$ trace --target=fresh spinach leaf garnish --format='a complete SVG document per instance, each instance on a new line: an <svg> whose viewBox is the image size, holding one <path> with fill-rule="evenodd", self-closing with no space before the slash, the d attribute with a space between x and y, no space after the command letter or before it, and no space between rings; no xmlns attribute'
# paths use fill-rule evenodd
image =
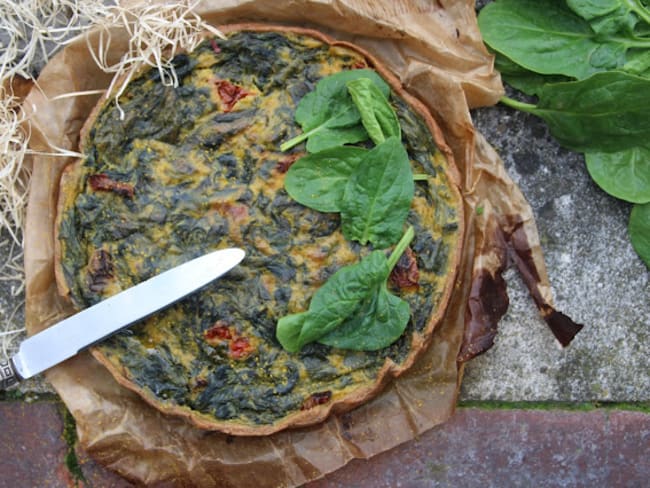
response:
<svg viewBox="0 0 650 488"><path fill-rule="evenodd" d="M414 232L411 226L402 237L403 228L413 199L415 183L408 154L401 142L401 130L397 116L388 100L389 88L374 71L358 70L336 74L321 80L314 91L303 97L296 111L295 119L303 127L304 133L280 146L285 150L307 138L308 154L292 164L285 178L285 188L291 197L302 204L323 212L340 212L343 235L364 245L371 243L375 249L359 262L339 269L314 295L306 312L291 314L279 319L275 336L286 350L297 353L305 344L317 341L333 347L356 350L377 350L388 346L403 334L410 316L410 308L407 302L389 292L387 282L390 272L413 238ZM355 141L341 128L350 129L355 123L364 130L365 138ZM369 136L376 145L372 150L343 144L366 140ZM400 241L389 258L380 250ZM356 110L357 118L353 117L350 105ZM426 179L426 175L419 174L416 179Z"/></svg>
<svg viewBox="0 0 650 488"><path fill-rule="evenodd" d="M360 78L347 82L347 87L353 101L360 113L362 124L366 130L371 140L376 144L381 144L386 138L393 137L401 138L401 130L397 116L394 110L390 105L386 97L379 88L375 82L368 78Z"/></svg>
<svg viewBox="0 0 650 488"><path fill-rule="evenodd" d="M373 69L345 70L326 77L318 82L314 90L303 97L296 107L295 120L303 128L303 133L282 144L280 148L283 152L307 139L306 151L315 152L349 143L359 142L367 139L368 135L361 122L361 116L347 89L347 83L353 80L361 78L367 78L373 81L384 96L388 97L390 89L386 83Z"/></svg>
<svg viewBox="0 0 650 488"><path fill-rule="evenodd" d="M388 346L400 337L407 325L410 315L408 303L388 291L387 281L393 268L414 237L414 230L410 226L387 259L384 251L376 250L372 252L357 263L339 268L313 296L307 311L282 317L278 322L276 336L281 345L290 352L298 352L306 344L317 341L330 346L355 350L377 350Z"/></svg>
<svg viewBox="0 0 650 488"><path fill-rule="evenodd" d="M350 146L333 148L305 156L292 165L285 178L285 188L291 197L301 204L323 212L341 212L342 232L348 240L357 241L364 245L371 243L376 247L385 248L396 242L401 236L414 194L415 179L412 173L409 157L404 147L396 137L391 137L371 150Z"/></svg>
<svg viewBox="0 0 650 488"><path fill-rule="evenodd" d="M357 241L364 245L370 242L378 248L388 247L397 241L403 232L403 228L414 194L414 182L409 157L400 140L394 136L387 139L368 152L349 178L341 202L342 232L347 239Z"/></svg>
<svg viewBox="0 0 650 488"><path fill-rule="evenodd" d="M345 188L350 177L369 151L363 148L354 146L341 146L324 150L314 154L309 154L296 161L289 169L285 177L285 188L292 198L303 205L322 212L340 212Z"/></svg>
<svg viewBox="0 0 650 488"><path fill-rule="evenodd" d="M635 239L634 248L648 265L647 246L641 244L650 232L650 223L638 208L647 204L650 193L650 150L647 143L650 137L650 8L645 0L497 0L482 8L478 18L480 30L486 43L496 54L496 65L506 82L515 88L539 99L535 104L525 103L503 96L502 103L543 118L558 141L567 148L584 153L588 170L592 177L603 190L616 197L636 204L628 226L630 237Z"/></svg>

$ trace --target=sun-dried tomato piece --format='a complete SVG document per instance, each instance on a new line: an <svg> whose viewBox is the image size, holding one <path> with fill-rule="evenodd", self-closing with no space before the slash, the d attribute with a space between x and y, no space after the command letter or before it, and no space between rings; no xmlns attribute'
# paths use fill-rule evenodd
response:
<svg viewBox="0 0 650 488"><path fill-rule="evenodd" d="M215 83L217 87L217 91L224 105L224 112L230 112L238 101L251 94L245 90L245 89L226 80L217 80Z"/></svg>
<svg viewBox="0 0 650 488"><path fill-rule="evenodd" d="M103 249L98 249L92 255L88 265L88 286L91 291L98 293L102 291L114 277L114 268L111 254L107 251Z"/></svg>
<svg viewBox="0 0 650 488"><path fill-rule="evenodd" d="M402 289L416 289L420 286L418 284L419 278L419 271L416 260L415 253L408 247L400 257L390 275L391 283Z"/></svg>
<svg viewBox="0 0 650 488"><path fill-rule="evenodd" d="M231 358L237 359L241 359L249 355L253 350L253 348L248 338L241 336L235 338L230 342L229 347L229 354Z"/></svg>
<svg viewBox="0 0 650 488"><path fill-rule="evenodd" d="M134 188L131 184L114 180L107 175L102 173L98 174L90 175L88 179L89 184L92 190L97 191L110 191L124 197L133 198L134 194Z"/></svg>
<svg viewBox="0 0 650 488"><path fill-rule="evenodd" d="M218 346L226 348L230 357L234 359L242 359L248 356L253 352L254 348L250 341L247 337L239 335L233 326L222 320L218 320L215 324L203 333L205 339L211 346L216 347Z"/></svg>
<svg viewBox="0 0 650 488"><path fill-rule="evenodd" d="M329 391L317 392L312 394L303 402L301 406L301 410L307 410L319 405L329 402L332 396L332 392L328 390Z"/></svg>
<svg viewBox="0 0 650 488"><path fill-rule="evenodd" d="M282 173L286 173L289 169L296 161L302 154L291 154L284 158L278 162L277 167L278 172Z"/></svg>
<svg viewBox="0 0 650 488"><path fill-rule="evenodd" d="M206 340L220 339L221 340L229 340L233 338L230 328L226 322L219 319L212 327L204 331L204 336Z"/></svg>

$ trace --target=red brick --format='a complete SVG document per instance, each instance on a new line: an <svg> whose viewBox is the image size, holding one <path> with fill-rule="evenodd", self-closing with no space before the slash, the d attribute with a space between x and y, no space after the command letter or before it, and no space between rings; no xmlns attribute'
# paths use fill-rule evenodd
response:
<svg viewBox="0 0 650 488"><path fill-rule="evenodd" d="M634 487L649 486L650 473L650 414L618 410L596 410L588 412L553 410L485 410L473 408L463 408L447 423L424 434L419 438L369 460L356 460L322 480L307 484L308 488L369 487L374 488L440 486L468 487L499 486L573 487L590 486ZM73 482L63 460L69 449L62 437L63 427L60 403L51 401L30 404L19 402L0 402L0 413L4 426L0 433L0 446L6 454L0 458L0 488L36 487L69 488ZM82 452L77 451L80 466L89 487L112 488L125 488L133 486L122 478L96 463Z"/></svg>
<svg viewBox="0 0 650 488"><path fill-rule="evenodd" d="M438 486L469 487L499 486L572 487L590 486L633 487L647 486L650 479L650 415L638 412L613 410L598 410L587 412L524 410L496 410L460 409L449 422L424 434L418 439L369 460L356 460L326 478L309 484L308 488L360 487L371 486L375 488L400 486L405 487Z"/></svg>
<svg viewBox="0 0 650 488"><path fill-rule="evenodd" d="M64 472L61 468L68 447L62 437L63 425L58 402L38 402L30 404L14 401L0 402L0 417L2 421L2 428L0 432L0 450L4 453L0 458L0 487L62 487Z"/></svg>
<svg viewBox="0 0 650 488"><path fill-rule="evenodd" d="M0 488L63 488L74 487L83 488L84 484L77 481L66 465L66 456L70 449L63 436L64 424L62 415L65 407L58 401L40 401L33 403L14 401L0 402L0 417L2 421L0 432L0 448L5 454L0 457ZM88 487L115 488L126 488L132 486L120 477L95 463L85 455L79 454L78 460Z"/></svg>

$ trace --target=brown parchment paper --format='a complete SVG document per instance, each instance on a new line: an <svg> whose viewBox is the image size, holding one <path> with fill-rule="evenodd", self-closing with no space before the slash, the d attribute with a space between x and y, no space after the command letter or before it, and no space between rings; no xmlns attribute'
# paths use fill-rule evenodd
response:
<svg viewBox="0 0 650 488"><path fill-rule="evenodd" d="M47 377L75 417L81 446L98 461L138 484L193 487L294 486L320 477L343 466L353 458L367 458L409 440L449 418L454 410L464 362L490 346L498 321L508 304L501 273L512 248L529 274L529 286L537 304L552 309L550 290L531 209L504 169L501 161L472 125L469 108L495 104L502 93L501 82L482 43L476 22L473 0L217 0L200 3L199 11L204 19L216 26L236 22L267 22L313 27L341 40L352 41L370 52L396 74L407 90L424 102L442 128L460 171L468 229L457 284L445 318L434 334L433 344L412 370L392 383L377 398L345 415L334 416L318 426L285 431L266 437L234 437L200 430L179 418L165 416L121 386L87 353L82 353L47 372ZM32 121L31 149L51 152L53 147L76 150L81 127L100 95L50 100L58 95L85 90L106 89L112 79L94 64L84 39L72 42L46 66L24 106ZM53 268L53 228L61 169L73 159L35 155L27 220L25 259L27 286L26 327L32 334L73 312L57 294ZM109 55L117 62L130 40L126 31L114 30Z"/></svg>

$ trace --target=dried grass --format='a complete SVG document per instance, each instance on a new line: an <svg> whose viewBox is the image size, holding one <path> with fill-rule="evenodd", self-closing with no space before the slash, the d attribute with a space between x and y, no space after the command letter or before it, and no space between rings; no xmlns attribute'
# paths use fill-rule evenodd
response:
<svg viewBox="0 0 650 488"><path fill-rule="evenodd" d="M108 90L113 91L118 78L124 80L115 92L116 101L121 94L133 75L145 65L158 69L162 83L167 86L177 86L178 80L170 60L181 50L193 51L202 39L201 34L206 30L217 36L223 37L218 30L204 22L194 11L200 1L184 1L158 4L144 3L127 8L123 7L116 7L102 21L97 23L100 30L100 39L98 47L94 48L88 42L88 47L95 61L104 71L117 74ZM111 37L110 30L115 27L122 27L128 32L130 39L128 50L117 64L110 64L107 55L110 49Z"/></svg>
<svg viewBox="0 0 650 488"><path fill-rule="evenodd" d="M199 2L195 0L160 2L143 1L111 2L103 0L0 0L0 231L5 238L0 243L0 256L7 256L6 260L0 263L0 282L12 282L11 291L19 304L4 322L11 330L0 330L0 348L6 351L11 349L11 341L22 329L13 327L12 322L22 302L24 279L22 256L24 217L29 187L29 174L23 163L28 154L29 124L22 115L19 98L9 91L14 77L33 78L54 53L71 40L85 34L91 28L97 28L100 34L100 43L91 49L92 57L101 69L125 80L120 87L111 86L117 99L132 76L145 65L159 70L163 84L176 86L178 81L170 60L180 49L192 51L201 40L201 34L206 30L217 36L222 36L216 29L204 23L194 11ZM115 28L126 29L131 38L128 50L117 64L109 64L107 55L111 44L111 31ZM78 153L52 146L53 154L67 157ZM61 95L65 97L89 95L89 91Z"/></svg>

